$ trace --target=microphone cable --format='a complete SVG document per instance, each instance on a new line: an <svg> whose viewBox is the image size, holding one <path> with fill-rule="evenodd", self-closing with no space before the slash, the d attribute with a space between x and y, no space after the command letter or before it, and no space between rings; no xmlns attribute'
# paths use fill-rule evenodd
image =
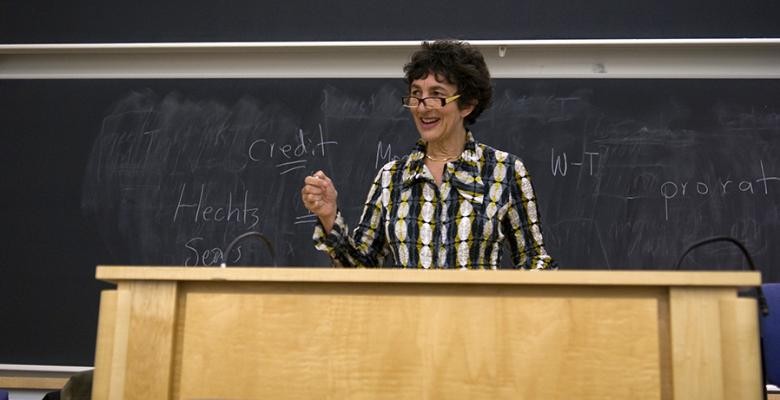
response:
<svg viewBox="0 0 780 400"><path fill-rule="evenodd" d="M734 238L725 236L718 236L702 240L689 246L678 260L675 266L674 270L679 270L681 265L685 258L691 251L708 244L719 242L728 242L733 244L738 247L745 258L751 271L760 272L756 267L749 253L743 244ZM759 309L762 316L767 316L769 313L769 308L760 285L756 287L756 292Z"/></svg>
<svg viewBox="0 0 780 400"><path fill-rule="evenodd" d="M272 260L272 265L276 267L276 257L275 252L272 245L270 241L266 236L259 232L255 231L250 231L240 235L230 242L226 248L223 257L223 261L219 267L223 268L227 267L227 260L230 253L235 245L242 240L248 237L255 236L261 239L265 244L271 256Z"/></svg>
<svg viewBox="0 0 780 400"><path fill-rule="evenodd" d="M750 270L759 272L755 266L749 253L743 244L734 238L725 236L718 236L705 239L691 245L687 249L682 255L677 262L674 269L679 270L683 261L688 254L695 249L708 244L720 242L727 242L736 245L746 259ZM767 381L766 372L766 362L764 352L763 335L759 334L759 348L761 361L762 381L762 386L761 390L764 400L767 400L767 394L766 385ZM756 294L759 311L761 316L765 317L769 315L769 308L761 286L760 284L756 288Z"/></svg>

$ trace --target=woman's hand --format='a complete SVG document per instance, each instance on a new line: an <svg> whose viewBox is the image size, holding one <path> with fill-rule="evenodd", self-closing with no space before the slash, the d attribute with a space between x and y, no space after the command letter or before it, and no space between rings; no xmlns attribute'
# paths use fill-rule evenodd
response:
<svg viewBox="0 0 780 400"><path fill-rule="evenodd" d="M311 212L318 216L325 229L325 233L329 233L335 222L337 210L337 198L338 194L331 180L321 170L305 178L304 185L301 191L301 197L305 207Z"/></svg>

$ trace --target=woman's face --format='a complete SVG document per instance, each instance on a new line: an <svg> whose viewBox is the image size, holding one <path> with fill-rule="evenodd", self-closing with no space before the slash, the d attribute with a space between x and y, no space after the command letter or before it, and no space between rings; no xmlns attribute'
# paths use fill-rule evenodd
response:
<svg viewBox="0 0 780 400"><path fill-rule="evenodd" d="M456 134L465 134L463 119L474 109L473 104L460 110L457 99L440 108L429 108L422 104L410 110L419 133L422 139L429 143L434 142L445 142ZM447 81L442 77L438 77L433 73L429 73L426 77L413 81L410 87L410 95L420 98L435 97L446 98L457 94L457 86Z"/></svg>

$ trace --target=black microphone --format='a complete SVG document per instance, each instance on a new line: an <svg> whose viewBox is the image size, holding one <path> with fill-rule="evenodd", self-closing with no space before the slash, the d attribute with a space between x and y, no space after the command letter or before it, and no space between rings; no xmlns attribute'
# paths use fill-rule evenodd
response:
<svg viewBox="0 0 780 400"><path fill-rule="evenodd" d="M225 250L223 257L223 261L219 267L223 268L227 267L227 260L230 253L235 245L240 241L248 237L255 236L259 237L265 244L271 256L272 260L272 265L276 266L275 252L271 243L267 237L261 233L256 231L250 231L236 237L233 241L229 243Z"/></svg>
<svg viewBox="0 0 780 400"><path fill-rule="evenodd" d="M750 270L758 272L749 253L743 244L734 238L723 236L718 236L705 239L690 246L688 248L682 255L677 262L674 269L679 270L682 263L685 258L690 252L699 247L709 244L719 242L728 242L737 246L746 259L749 266ZM767 316L769 313L769 308L760 285L756 287L757 300L760 312L763 316Z"/></svg>
<svg viewBox="0 0 780 400"><path fill-rule="evenodd" d="M708 238L689 246L679 259L674 269L678 271L684 259L692 250L705 245L718 242L728 242L737 246L747 260L750 270L758 272L749 253L743 244L734 238L723 236ZM759 342L761 361L762 379L762 386L761 391L763 395L763 399L767 400L766 383L766 366L763 341L763 335L760 335ZM759 311L765 318L769 313L769 308L760 285L756 287L756 294Z"/></svg>

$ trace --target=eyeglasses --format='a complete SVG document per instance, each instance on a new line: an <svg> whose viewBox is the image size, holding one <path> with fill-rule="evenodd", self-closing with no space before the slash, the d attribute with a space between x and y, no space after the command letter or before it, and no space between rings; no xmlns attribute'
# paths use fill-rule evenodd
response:
<svg viewBox="0 0 780 400"><path fill-rule="evenodd" d="M449 103L457 99L462 95L459 94L444 98L440 97L431 97L421 98L413 96L406 96L402 97L402 106L409 108L416 108L422 103L426 108L431 109L437 109L442 108Z"/></svg>

